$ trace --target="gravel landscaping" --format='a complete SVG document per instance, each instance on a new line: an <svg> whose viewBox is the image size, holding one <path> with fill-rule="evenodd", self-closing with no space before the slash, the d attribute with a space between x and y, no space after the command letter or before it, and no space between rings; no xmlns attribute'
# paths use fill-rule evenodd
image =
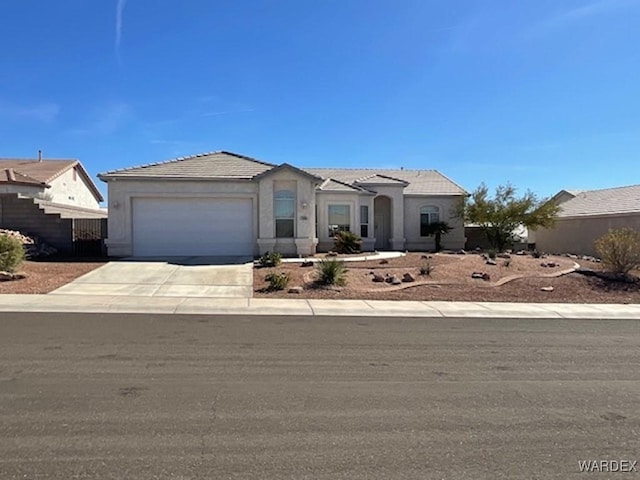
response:
<svg viewBox="0 0 640 480"><path fill-rule="evenodd" d="M511 255L510 259L496 258L495 265L488 265L485 258L478 254L465 255L410 253L403 257L386 260L372 260L346 263L348 270L346 287L319 287L314 284L314 267L301 267L300 263L283 263L277 268L254 269L254 296L272 298L356 299L375 300L493 301L497 302L602 303L640 303L640 283L630 284L603 280L597 277L586 277L577 273L563 274L576 266L576 261L583 267L599 269L601 264L590 261L577 260L561 256L535 258L530 255ZM264 277L273 272L284 272L290 276L289 287L300 286L299 293L289 293L287 289L280 291L268 291ZM407 273L414 277L415 282L402 282L398 285L372 281L374 273L386 277L396 276L400 280ZM430 275L420 275L420 267L429 261L434 268ZM479 274L486 273L488 278L471 278L474 272Z"/></svg>
<svg viewBox="0 0 640 480"><path fill-rule="evenodd" d="M107 263L104 258L97 259L77 258L47 258L46 260L36 261L25 261L17 271L26 276L22 279L0 282L0 294L46 294Z"/></svg>

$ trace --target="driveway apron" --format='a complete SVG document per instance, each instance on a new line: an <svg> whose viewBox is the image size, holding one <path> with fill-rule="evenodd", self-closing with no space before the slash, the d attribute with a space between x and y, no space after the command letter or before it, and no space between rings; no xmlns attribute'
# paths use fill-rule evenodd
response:
<svg viewBox="0 0 640 480"><path fill-rule="evenodd" d="M251 257L181 257L162 259L129 259L111 262L50 293L51 294L106 295L153 297L204 297L227 298L252 298L253 272Z"/></svg>

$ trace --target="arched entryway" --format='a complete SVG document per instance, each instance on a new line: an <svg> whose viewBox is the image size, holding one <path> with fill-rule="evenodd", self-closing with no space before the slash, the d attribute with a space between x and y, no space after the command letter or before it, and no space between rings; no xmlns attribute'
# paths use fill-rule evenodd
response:
<svg viewBox="0 0 640 480"><path fill-rule="evenodd" d="M376 250L386 250L390 248L390 243L392 227L392 209L391 207L392 203L391 198L381 195L374 198L374 225L375 247Z"/></svg>

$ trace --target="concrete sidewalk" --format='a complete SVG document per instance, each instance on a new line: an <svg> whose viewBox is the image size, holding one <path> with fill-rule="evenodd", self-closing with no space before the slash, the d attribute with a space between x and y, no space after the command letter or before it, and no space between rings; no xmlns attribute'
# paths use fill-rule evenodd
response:
<svg viewBox="0 0 640 480"><path fill-rule="evenodd" d="M512 303L471 302L328 300L240 298L137 297L109 295L6 295L0 295L0 312L48 312L91 313L124 313L192 314L328 316L357 316L376 317L385 316L439 318L443 317L462 318L522 318L541 319L556 318L579 319L640 319L640 304L623 305L615 304L536 304Z"/></svg>

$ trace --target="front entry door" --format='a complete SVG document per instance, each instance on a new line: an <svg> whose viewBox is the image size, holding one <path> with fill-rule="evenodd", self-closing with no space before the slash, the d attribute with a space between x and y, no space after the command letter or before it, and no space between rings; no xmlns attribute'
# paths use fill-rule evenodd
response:
<svg viewBox="0 0 640 480"><path fill-rule="evenodd" d="M376 239L375 244L375 250L383 250L388 248L388 243L387 230L385 227L385 217L382 215L375 215L374 220L374 235Z"/></svg>

